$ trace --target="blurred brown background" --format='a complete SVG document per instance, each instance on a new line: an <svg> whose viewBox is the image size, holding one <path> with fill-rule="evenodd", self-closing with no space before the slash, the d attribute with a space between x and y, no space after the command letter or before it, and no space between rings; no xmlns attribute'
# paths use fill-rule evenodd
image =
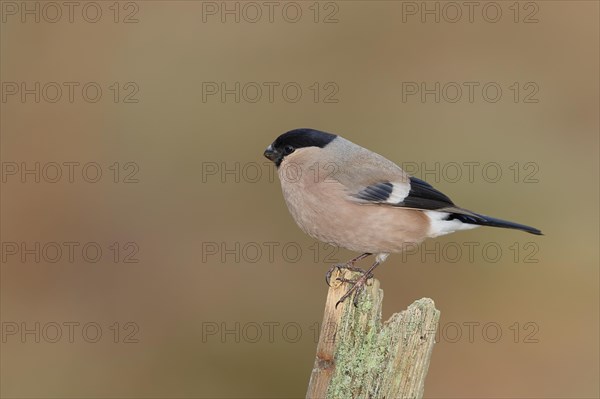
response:
<svg viewBox="0 0 600 399"><path fill-rule="evenodd" d="M515 231L482 228L429 241L419 254L393 255L377 273L385 292L384 319L425 295L434 299L442 314L439 342L435 347L425 393L430 398L566 397L595 398L599 396L598 148L599 50L598 3L593 1L477 2L473 9L432 2L361 1L276 3L257 3L184 1L76 2L72 10L60 3L2 1L1 48L1 244L1 393L3 397L110 397L303 397L315 355L315 328L321 320L326 291L324 274L332 260L344 261L355 254L317 244L295 227L262 152L278 134L295 127L311 127L340 134L406 166L467 208L542 228L546 236L538 237ZM424 82L434 94L410 94ZM474 162L472 179L464 162ZM456 165L461 165L461 177L455 178Z"/></svg>

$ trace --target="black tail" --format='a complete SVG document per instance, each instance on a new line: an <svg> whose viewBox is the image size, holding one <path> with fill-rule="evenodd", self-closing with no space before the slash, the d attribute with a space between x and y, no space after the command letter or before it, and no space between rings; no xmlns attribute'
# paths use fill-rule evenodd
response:
<svg viewBox="0 0 600 399"><path fill-rule="evenodd" d="M449 219L455 219L459 220L464 223L478 225L496 227L514 229L521 230L532 234L539 235L543 235L541 231L538 229L528 226L487 216L473 213L468 215L464 214L452 213Z"/></svg>

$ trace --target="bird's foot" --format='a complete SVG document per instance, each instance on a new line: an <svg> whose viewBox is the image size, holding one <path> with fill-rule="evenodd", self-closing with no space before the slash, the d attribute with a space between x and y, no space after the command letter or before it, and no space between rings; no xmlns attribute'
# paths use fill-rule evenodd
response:
<svg viewBox="0 0 600 399"><path fill-rule="evenodd" d="M352 287L336 302L335 309L341 303L345 301L349 297L353 294L353 303L356 308L358 305L358 298L360 294L363 290L369 279L373 278L373 274L368 272L362 271L362 275L358 279L354 280L348 279L342 277L338 277L336 280L343 282L352 284Z"/></svg>
<svg viewBox="0 0 600 399"><path fill-rule="evenodd" d="M336 270L340 271L343 269L349 270L363 274L366 273L363 269L354 266L355 263L371 255L371 253L364 253L343 264L336 264L331 267L327 272L325 278L327 285L331 286L330 282L332 274Z"/></svg>
<svg viewBox="0 0 600 399"><path fill-rule="evenodd" d="M327 272L325 278L327 285L331 287L331 283L330 285L332 275L336 270L340 271L344 269L364 274L367 273L363 269L358 267L354 267L354 262L350 261L350 262L343 264L336 264L332 266L331 267ZM340 278L335 279L341 281Z"/></svg>

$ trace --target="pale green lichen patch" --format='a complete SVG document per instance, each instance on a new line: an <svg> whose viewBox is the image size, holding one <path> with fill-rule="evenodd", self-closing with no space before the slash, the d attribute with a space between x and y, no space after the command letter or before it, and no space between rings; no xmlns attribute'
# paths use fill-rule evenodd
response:
<svg viewBox="0 0 600 399"><path fill-rule="evenodd" d="M424 316L433 309L434 319L439 318L439 313L430 299L423 299L415 302L406 311L393 315L385 324L381 324L381 303L383 292L376 287L369 287L361 294L358 308L349 303L344 306L340 325L337 332L338 339L334 356L335 370L327 390L327 398L377 398L389 396L400 391L402 383L400 377L401 372L409 370L411 365L417 360L415 351L407 353L405 349L422 343L425 326Z"/></svg>
<svg viewBox="0 0 600 399"><path fill-rule="evenodd" d="M335 356L336 370L330 383L327 398L371 397L376 396L376 392L371 391L365 386L364 382L376 380L376 376L384 372L389 354L390 344L394 339L388 329L382 329L379 311L373 312L375 304L373 295L370 293L361 295L358 308L351 306L346 306L344 310L345 314L341 319L345 321L338 332L340 339Z"/></svg>

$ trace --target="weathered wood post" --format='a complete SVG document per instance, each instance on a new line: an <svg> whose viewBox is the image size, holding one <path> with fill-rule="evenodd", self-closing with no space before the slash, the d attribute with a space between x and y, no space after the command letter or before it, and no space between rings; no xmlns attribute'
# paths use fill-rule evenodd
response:
<svg viewBox="0 0 600 399"><path fill-rule="evenodd" d="M329 398L422 398L424 390L424 383L433 349L440 313L435 307L433 300L425 298L416 301L404 311L395 314L383 324L381 318L383 294L378 280L373 279L371 285L367 286L361 295L358 307L354 306L350 297L335 310L335 304L351 285L334 280L340 276L350 279L357 278L357 273L344 270L332 277L332 285L328 293L316 356L306 397L312 399Z"/></svg>

